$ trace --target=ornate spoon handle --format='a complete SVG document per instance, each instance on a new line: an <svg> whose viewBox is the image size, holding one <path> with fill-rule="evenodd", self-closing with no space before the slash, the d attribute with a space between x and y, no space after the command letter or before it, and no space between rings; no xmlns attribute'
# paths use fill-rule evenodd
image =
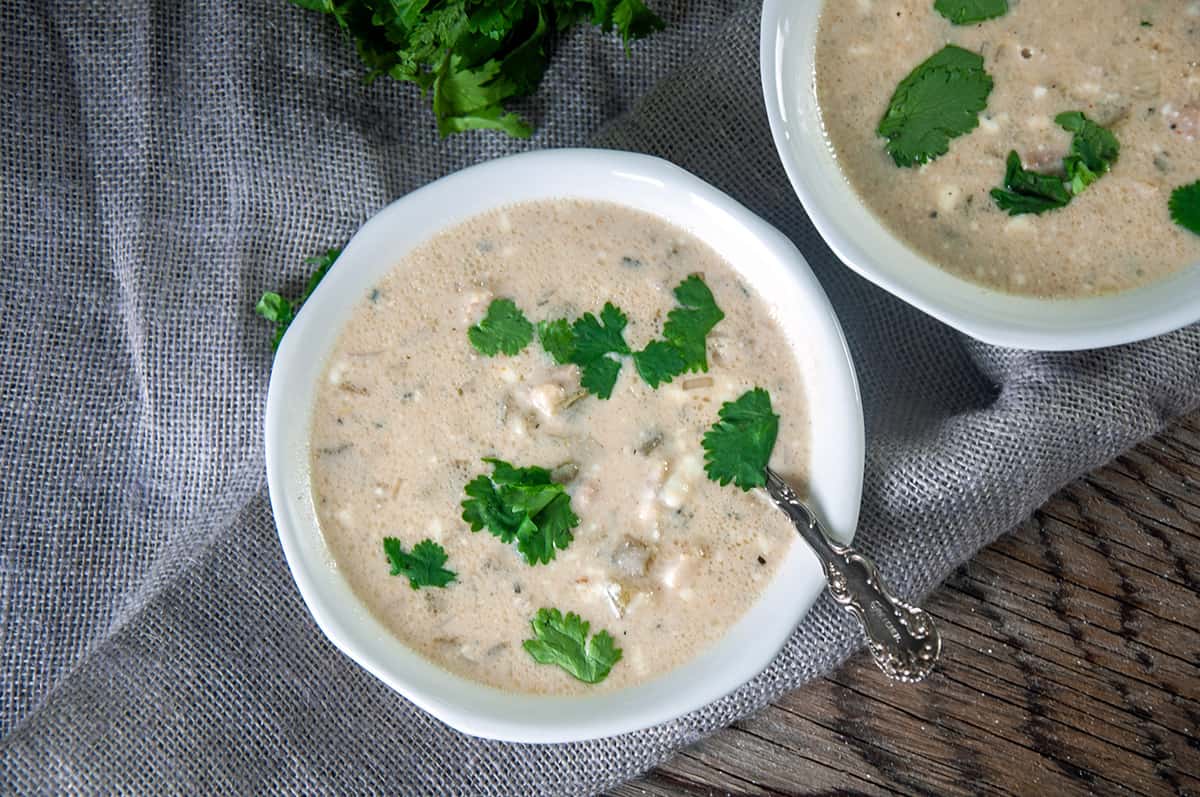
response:
<svg viewBox="0 0 1200 797"><path fill-rule="evenodd" d="M882 580L874 563L850 547L841 545L827 535L816 516L778 475L768 468L766 489L777 506L790 517L798 532L821 560L832 598L860 621L867 638L868 647L879 668L889 677L902 682L920 681L930 673L940 653L941 639L931 618L925 611L897 598Z"/></svg>

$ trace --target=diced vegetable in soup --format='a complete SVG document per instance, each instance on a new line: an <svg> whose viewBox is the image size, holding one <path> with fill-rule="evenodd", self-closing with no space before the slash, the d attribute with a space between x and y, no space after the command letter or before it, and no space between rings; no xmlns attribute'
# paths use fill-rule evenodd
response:
<svg viewBox="0 0 1200 797"><path fill-rule="evenodd" d="M1007 292L1044 297L1078 297L1128 290L1200 264L1200 228L1186 220L1200 218L1200 207L1177 210L1184 201L1197 204L1179 189L1200 179L1200 4L1191 0L1065 0L1059 1L861 0L826 3L818 26L815 79L825 132L847 179L869 209L891 231L932 262L960 277Z"/></svg>
<svg viewBox="0 0 1200 797"><path fill-rule="evenodd" d="M506 690L534 693L575 693L634 685L688 661L724 634L746 612L773 577L796 535L783 514L773 511L760 491L720 485L706 476L703 439L726 401L754 402L750 423L779 426L775 447L751 451L802 488L807 476L808 421L798 360L765 302L708 245L655 217L611 204L549 200L512 206L447 229L410 253L365 297L340 334L318 389L311 434L312 484L318 520L338 568L370 611L403 642L450 672ZM736 433L726 433L724 457L739 455Z"/></svg>

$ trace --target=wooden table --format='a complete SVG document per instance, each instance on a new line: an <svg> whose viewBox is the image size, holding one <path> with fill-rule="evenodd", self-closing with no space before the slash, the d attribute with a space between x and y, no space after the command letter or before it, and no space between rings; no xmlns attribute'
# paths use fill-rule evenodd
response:
<svg viewBox="0 0 1200 797"><path fill-rule="evenodd" d="M612 791L620 797L691 794L922 794L949 795L1200 794L1200 417L1198 413L1061 491L1024 524L981 553L951 578L924 603L938 621L945 642L940 669L922 685L890 685L862 653L829 677L787 695L764 710L692 746L646 776Z"/></svg>

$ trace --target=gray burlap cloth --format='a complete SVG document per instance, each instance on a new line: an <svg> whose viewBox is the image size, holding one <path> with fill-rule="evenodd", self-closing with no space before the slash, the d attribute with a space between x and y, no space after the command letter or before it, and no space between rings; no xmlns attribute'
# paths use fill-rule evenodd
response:
<svg viewBox="0 0 1200 797"><path fill-rule="evenodd" d="M271 356L267 328L251 310L263 289L300 289L305 256L342 241L387 201L462 166L521 149L589 143L658 154L715 183L785 231L804 250L841 316L862 380L869 444L860 542L904 595L920 596L1073 477L1106 460L1196 404L1200 385L1200 327L1112 351L1056 355L1000 350L973 342L907 307L838 264L809 225L782 172L769 137L758 80L758 5L752 0L658 0L670 28L624 55L615 39L582 29L562 40L541 92L521 107L540 127L529 143L482 132L438 141L427 106L412 87L384 80L365 88L354 52L327 20L278 0L77 4L19 0L0 4L3 222L0 285L2 648L0 652L0 792L85 792L511 794L592 792L635 775L701 736L835 666L859 646L857 634L828 601L818 604L768 671L718 703L661 727L592 743L537 747L483 741L458 734L416 709L336 651L315 628L285 567L266 497L261 426Z"/></svg>

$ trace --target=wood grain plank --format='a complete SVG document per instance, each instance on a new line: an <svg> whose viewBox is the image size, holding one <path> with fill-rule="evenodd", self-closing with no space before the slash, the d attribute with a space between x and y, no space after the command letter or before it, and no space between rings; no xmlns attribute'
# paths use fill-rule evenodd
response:
<svg viewBox="0 0 1200 797"><path fill-rule="evenodd" d="M934 605L931 609L946 629L953 629L953 633L947 635L947 654L962 667L953 675L970 686L1006 697L1015 704L1014 694L1054 694L1055 700L1045 702L1047 715L1067 723L1086 723L1088 727L1098 727L1102 737L1131 749L1139 749L1164 734L1185 744L1187 739L1172 723L1158 720L1153 707L1130 701L1131 690L1115 688L1107 681L1092 677L1085 671L1068 669L1057 663L1023 651L1016 646L984 636L941 616Z"/></svg>
<svg viewBox="0 0 1200 797"><path fill-rule="evenodd" d="M859 794L884 795L890 793L879 787L875 786L867 779L854 773L831 767L819 760L792 749L778 741L765 738L747 730L739 724L700 741L688 750L688 754L697 760L738 778L749 781L769 792L795 793L802 788L806 791L831 792L841 789L849 789ZM793 776L799 763L804 767L804 779L797 782ZM752 766L746 767L742 762L752 762Z"/></svg>
<svg viewBox="0 0 1200 797"><path fill-rule="evenodd" d="M708 797L714 795L736 795L748 797L767 797L782 793L766 789L697 759L690 751L684 751L658 769L648 773L649 777L625 784L611 793L631 796L636 795L650 797L689 795Z"/></svg>
<svg viewBox="0 0 1200 797"><path fill-rule="evenodd" d="M950 587L965 611L956 608L939 619L946 625L953 623L967 627L1004 646L991 649L999 661L1011 657L1018 667L1038 667L1041 672L1053 672L1056 681L1093 695L1103 693L1110 704L1134 711L1134 699L1140 712L1155 718L1166 727L1195 727L1198 714L1194 705L1158 688L1137 682L1096 662L1097 655L1082 638L1076 639L1069 634L1050 633L1044 627L1032 626L1022 618L998 608L989 600L987 592L978 585L959 582Z"/></svg>
<svg viewBox="0 0 1200 797"><path fill-rule="evenodd" d="M942 628L946 650L940 670L921 686L889 684L862 654L831 675L780 698L773 705L694 745L647 775L611 792L620 796L825 794L1048 795L1103 794L1200 795L1200 416L1199 412L1057 493L1029 520L955 572L925 603Z"/></svg>

